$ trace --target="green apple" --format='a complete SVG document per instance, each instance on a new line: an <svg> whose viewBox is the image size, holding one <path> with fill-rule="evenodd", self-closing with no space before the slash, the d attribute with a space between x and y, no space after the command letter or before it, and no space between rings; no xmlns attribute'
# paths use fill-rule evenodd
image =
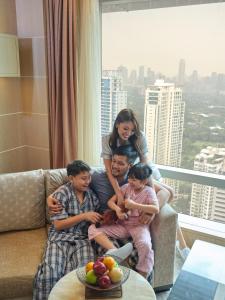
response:
<svg viewBox="0 0 225 300"><path fill-rule="evenodd" d="M86 282L90 284L95 285L97 282L97 277L94 272L95 271L91 270L87 272L86 277Z"/></svg>

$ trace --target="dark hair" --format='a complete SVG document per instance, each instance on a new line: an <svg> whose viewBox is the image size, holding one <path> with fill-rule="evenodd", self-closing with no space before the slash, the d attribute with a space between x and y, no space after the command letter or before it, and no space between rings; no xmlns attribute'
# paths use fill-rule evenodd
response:
<svg viewBox="0 0 225 300"><path fill-rule="evenodd" d="M138 153L132 145L123 145L118 147L112 151L112 155L117 155L126 156L129 163L132 164L134 163L138 156Z"/></svg>
<svg viewBox="0 0 225 300"><path fill-rule="evenodd" d="M109 145L111 148L113 150L117 148L117 140L119 137L117 126L118 125L121 123L128 122L132 122L134 126L134 134L129 137L129 140L131 144L135 149L138 153L139 157L140 155L140 150L137 144L137 140L140 135L139 123L138 122L134 113L131 109L122 109L118 114L114 123L112 132L110 136L109 143Z"/></svg>
<svg viewBox="0 0 225 300"><path fill-rule="evenodd" d="M131 167L128 173L128 177L135 178L140 180L144 180L149 178L150 177L152 173L152 169L151 168L148 164L142 163L138 162L140 163L138 163Z"/></svg>
<svg viewBox="0 0 225 300"><path fill-rule="evenodd" d="M72 162L67 165L67 174L68 176L72 175L70 176L75 176L81 173L82 172L90 172L91 168L84 162L80 160L76 160Z"/></svg>

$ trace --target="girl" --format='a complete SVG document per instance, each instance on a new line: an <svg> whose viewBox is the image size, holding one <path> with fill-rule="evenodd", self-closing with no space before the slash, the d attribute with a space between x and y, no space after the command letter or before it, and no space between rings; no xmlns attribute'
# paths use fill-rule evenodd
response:
<svg viewBox="0 0 225 300"><path fill-rule="evenodd" d="M102 151L101 156L103 159L108 178L114 190L120 205L123 201L123 196L117 181L111 172L111 167L112 151L119 146L123 145L130 144L134 147L138 154L140 162L144 163L148 163L147 154L148 150L147 146L147 142L145 137L142 131L140 131L139 125L137 120L132 110L130 109L124 109L120 111L115 120L112 133L102 137ZM154 188L157 194L157 197L159 201L159 206L162 207L166 203L172 201L173 197L173 190L168 186L162 183L161 175L159 171L154 164L150 163L150 165L153 171L153 178L157 181L154 184ZM187 246L180 228L178 224L177 232L177 236L179 243L178 249L184 260L187 256L190 250Z"/></svg>
<svg viewBox="0 0 225 300"><path fill-rule="evenodd" d="M112 225L104 225L98 228L93 224L88 228L89 240L93 239L104 248L108 250L116 247L113 244L109 239L109 237L120 239L131 237L138 252L138 262L136 266L137 271L146 278L152 271L154 263L154 253L152 249L151 238L148 225L140 223L139 215L143 212L151 214L157 214L159 211L158 201L154 189L146 185L152 173L152 171L148 164L138 163L129 169L128 178L128 184L126 184L121 187L121 195L125 198L124 203L125 208L129 210L127 214L119 205L117 195L114 195L108 202L109 207L117 213L118 221Z"/></svg>

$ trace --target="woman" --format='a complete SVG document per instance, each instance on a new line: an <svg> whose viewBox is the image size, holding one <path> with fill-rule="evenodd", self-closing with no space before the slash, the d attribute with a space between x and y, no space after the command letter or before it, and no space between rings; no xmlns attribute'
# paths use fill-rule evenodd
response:
<svg viewBox="0 0 225 300"><path fill-rule="evenodd" d="M123 196L120 188L116 178L112 174L111 169L112 153L114 149L122 145L130 144L134 147L138 154L139 161L143 163L149 163L153 171L154 185L155 190L158 198L160 207L162 207L166 202L170 202L173 198L173 192L172 188L162 183L162 179L161 175L159 171L153 163L148 162L147 153L148 153L147 142L144 133L140 131L139 124L135 116L134 112L130 109L124 109L120 111L115 120L112 132L102 138L102 151L101 156L103 159L107 175L109 180L112 185L118 200L118 204L123 202ZM189 249L187 246L180 228L179 225L177 231L177 236L179 243L178 251L179 250L181 255L185 260L189 253Z"/></svg>

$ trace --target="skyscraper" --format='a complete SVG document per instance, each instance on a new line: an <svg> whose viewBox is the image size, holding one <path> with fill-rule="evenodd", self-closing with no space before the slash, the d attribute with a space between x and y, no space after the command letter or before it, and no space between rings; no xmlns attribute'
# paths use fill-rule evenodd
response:
<svg viewBox="0 0 225 300"><path fill-rule="evenodd" d="M185 61L184 59L180 59L179 64L178 74L177 83L179 86L183 86L185 82Z"/></svg>
<svg viewBox="0 0 225 300"><path fill-rule="evenodd" d="M101 88L101 135L108 134L112 129L115 118L120 110L127 107L127 91L123 91L123 85L121 73L115 70L104 70L103 73Z"/></svg>
<svg viewBox="0 0 225 300"><path fill-rule="evenodd" d="M179 167L181 163L182 141L183 134L184 116L185 104L182 100L182 89L175 87L174 83L166 83L162 80L157 80L155 84L146 89L145 98L145 105L144 128L148 144L149 155L149 159L158 164L168 165L172 166ZM178 193L178 184L173 181L167 181L167 183L172 185Z"/></svg>
<svg viewBox="0 0 225 300"><path fill-rule="evenodd" d="M210 186L193 183L192 186L191 202L190 211L190 215L197 217L220 222L225 223L225 190ZM217 148L208 146L207 148L201 150L201 152L195 157L194 166L194 170L202 171L207 172L219 174L225 174L225 148Z"/></svg>
<svg viewBox="0 0 225 300"><path fill-rule="evenodd" d="M162 80L157 80L155 84L146 89L145 98L145 105L144 128L148 143L149 155L149 159L153 160L155 163L179 167L181 163L182 140L183 134L184 115L185 105L182 99L182 92L181 88L177 88L173 83L166 83Z"/></svg>

